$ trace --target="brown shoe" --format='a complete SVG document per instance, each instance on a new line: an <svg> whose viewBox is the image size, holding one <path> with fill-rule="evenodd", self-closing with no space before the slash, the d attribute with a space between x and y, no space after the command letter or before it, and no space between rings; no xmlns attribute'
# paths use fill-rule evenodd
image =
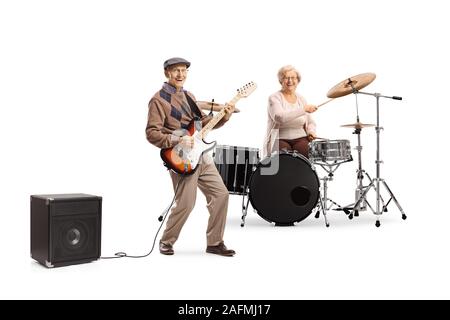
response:
<svg viewBox="0 0 450 320"><path fill-rule="evenodd" d="M165 244L161 242L160 242L159 246L159 250L161 254L168 255L173 255L174 253L173 246L169 244Z"/></svg>
<svg viewBox="0 0 450 320"><path fill-rule="evenodd" d="M224 256L228 256L230 257L235 255L235 251L227 248L224 243L225 242L222 242L218 244L220 245L212 246L207 246L206 251L208 253L216 254Z"/></svg>

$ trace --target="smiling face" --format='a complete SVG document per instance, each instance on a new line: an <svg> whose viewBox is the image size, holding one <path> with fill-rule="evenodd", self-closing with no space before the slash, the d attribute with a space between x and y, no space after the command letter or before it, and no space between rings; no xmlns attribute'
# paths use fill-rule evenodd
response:
<svg viewBox="0 0 450 320"><path fill-rule="evenodd" d="M166 71L165 69L165 74L168 80L168 83L175 87L178 91L182 88L187 77L187 66L184 64L177 64L172 66L170 66Z"/></svg>
<svg viewBox="0 0 450 320"><path fill-rule="evenodd" d="M299 82L299 79L296 71L294 70L290 70L286 72L285 73L283 79L281 80L282 90L283 91L289 93L293 93L295 92Z"/></svg>

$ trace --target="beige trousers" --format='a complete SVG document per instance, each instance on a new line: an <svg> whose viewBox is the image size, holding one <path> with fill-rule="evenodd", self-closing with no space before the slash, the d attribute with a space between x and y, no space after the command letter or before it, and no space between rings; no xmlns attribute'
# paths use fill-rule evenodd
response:
<svg viewBox="0 0 450 320"><path fill-rule="evenodd" d="M202 160L194 174L187 176L180 175L171 171L170 172L174 190L179 182L177 193L175 198L175 202L167 221L166 228L161 238L161 243L173 245L177 240L182 228L195 205L198 187L206 197L209 214L208 226L206 231L207 245L214 246L223 241L223 237L226 221L229 195L221 177L218 172L211 157L207 156L203 156Z"/></svg>

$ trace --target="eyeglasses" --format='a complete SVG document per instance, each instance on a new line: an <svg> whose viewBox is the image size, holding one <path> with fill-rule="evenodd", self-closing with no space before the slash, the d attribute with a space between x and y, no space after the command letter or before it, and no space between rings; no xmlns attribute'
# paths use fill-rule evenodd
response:
<svg viewBox="0 0 450 320"><path fill-rule="evenodd" d="M188 70L188 69L175 68L170 70L169 71L169 72L174 73L176 73L187 74Z"/></svg>
<svg viewBox="0 0 450 320"><path fill-rule="evenodd" d="M284 77L283 80L285 81L294 80L298 81L298 77Z"/></svg>

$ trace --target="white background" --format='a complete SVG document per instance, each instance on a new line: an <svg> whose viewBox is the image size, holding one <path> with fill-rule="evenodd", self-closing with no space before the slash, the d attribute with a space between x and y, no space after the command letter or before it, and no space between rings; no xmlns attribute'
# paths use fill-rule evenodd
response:
<svg viewBox="0 0 450 320"><path fill-rule="evenodd" d="M0 3L0 196L0 247L0 298L123 299L390 299L449 299L448 204L447 128L449 58L446 30L450 29L444 1L232 1L16 1ZM403 96L404 101L381 100L382 173L409 217L405 222L393 202L381 219L382 227L374 227L376 217L369 212L350 222L342 213L330 212L330 229L312 216L291 228L275 228L250 210L245 228L240 227L240 197L231 196L225 240L238 253L233 259L204 254L207 213L202 194L175 247L176 255L168 258L156 252L146 259L105 261L47 270L29 258L29 195L48 193L87 193L103 196L102 254L109 255L122 250L134 255L148 252L158 226L157 217L173 197L169 178L159 159L159 151L145 140L148 100L165 81L161 63L171 56L181 56L193 62L185 86L201 100L224 102L232 98L237 87L254 80L259 89L236 105L242 110L224 127L208 137L222 144L261 148L265 131L267 97L280 88L275 74L282 65L293 64L303 75L298 90L311 104L325 102L327 90L347 77L366 72L375 72L378 78L362 91ZM339 125L357 121L353 94L331 102L315 113L319 136L336 139L350 139L354 148L357 138ZM356 160L339 168L329 190L331 198L344 205L353 202ZM363 166L374 177L375 173L375 129L363 129ZM360 121L368 123L376 122L375 98L360 95Z"/></svg>

